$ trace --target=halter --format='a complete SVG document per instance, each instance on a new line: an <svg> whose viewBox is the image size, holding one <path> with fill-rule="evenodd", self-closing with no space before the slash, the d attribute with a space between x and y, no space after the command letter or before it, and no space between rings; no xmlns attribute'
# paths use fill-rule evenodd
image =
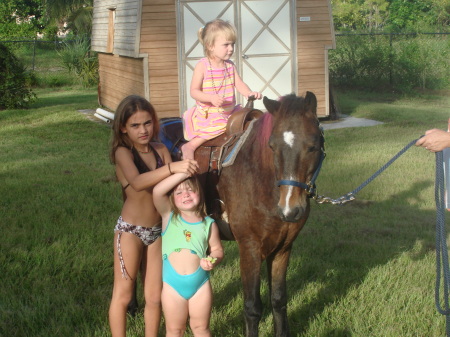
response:
<svg viewBox="0 0 450 337"><path fill-rule="evenodd" d="M309 182L307 183L301 182L294 180L280 180L277 182L277 186L285 185L292 186L305 189L309 198L314 197L316 194L316 189L315 182L320 172L322 165L323 162L326 156L325 149L324 151L324 146L322 145L321 149L321 153L319 163L313 176ZM320 127L321 133L321 140L322 144L324 144L324 138L323 131L322 127Z"/></svg>

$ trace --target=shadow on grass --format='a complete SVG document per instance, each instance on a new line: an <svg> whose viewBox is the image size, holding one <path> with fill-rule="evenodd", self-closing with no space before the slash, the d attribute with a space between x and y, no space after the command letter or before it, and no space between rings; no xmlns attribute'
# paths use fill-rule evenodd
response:
<svg viewBox="0 0 450 337"><path fill-rule="evenodd" d="M312 301L301 305L288 313L292 331L300 335L306 331L313 317L322 313L326 307L344 297L348 291L364 281L369 272L378 266L384 265L404 252L412 250L419 239L423 244L420 252L414 254L413 259L420 259L435 248L435 234L434 229L435 215L434 211L423 211L407 204L406 200L411 200L412 196L419 200L419 193L425 188L430 186L431 181L416 182L411 189L401 192L384 202L364 202L354 201L343 206L323 205L315 205L304 229L297 239L292 252L291 262L298 265L294 271L290 267L288 282L290 301L293 294L302 292L310 281L326 285L314 297ZM350 336L348 331L329 330L328 336ZM338 226L345 222L344 228ZM372 217L369 222L366 217Z"/></svg>
<svg viewBox="0 0 450 337"><path fill-rule="evenodd" d="M48 97L50 96L42 97L38 96L37 100L31 107L31 109L35 109L45 107L50 107L59 105L80 104L86 103L86 105L91 105L93 98L97 96L97 92L94 90L92 90L92 93L86 93L80 94L80 92L69 92L63 96L54 96Z"/></svg>

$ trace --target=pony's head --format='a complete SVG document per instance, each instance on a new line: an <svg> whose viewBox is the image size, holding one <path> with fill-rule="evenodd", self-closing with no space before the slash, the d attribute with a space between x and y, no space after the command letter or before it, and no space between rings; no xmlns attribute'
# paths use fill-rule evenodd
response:
<svg viewBox="0 0 450 337"><path fill-rule="evenodd" d="M278 101L264 97L263 102L266 108L273 116L273 126L271 135L269 139L269 145L273 152L276 179L280 189L278 205L278 213L283 221L294 222L298 221L309 212L309 194L310 184L323 155L323 138L316 112L317 106L316 96L312 92L307 92L304 98L292 94L284 96Z"/></svg>

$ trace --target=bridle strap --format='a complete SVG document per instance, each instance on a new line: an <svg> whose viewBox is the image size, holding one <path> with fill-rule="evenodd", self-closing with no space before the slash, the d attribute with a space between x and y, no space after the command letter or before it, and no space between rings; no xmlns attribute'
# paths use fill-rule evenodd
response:
<svg viewBox="0 0 450 337"><path fill-rule="evenodd" d="M277 182L277 186L286 185L293 186L305 189L308 189L309 187L306 183L300 182L293 180L280 180Z"/></svg>
<svg viewBox="0 0 450 337"><path fill-rule="evenodd" d="M277 182L277 186L285 185L292 186L305 189L310 197L315 195L315 181L317 178L320 172L322 165L323 162L325 158L325 153L322 149L322 151L319 163L315 172L310 182L308 183L299 182L294 180L280 180Z"/></svg>

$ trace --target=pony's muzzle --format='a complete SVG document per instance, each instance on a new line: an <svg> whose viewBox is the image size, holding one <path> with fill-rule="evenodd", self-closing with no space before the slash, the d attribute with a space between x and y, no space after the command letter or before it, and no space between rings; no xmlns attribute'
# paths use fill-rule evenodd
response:
<svg viewBox="0 0 450 337"><path fill-rule="evenodd" d="M305 211L306 210L302 207L298 206L296 207L292 207L288 208L284 207L283 208L279 206L278 209L278 214L280 217L282 221L289 222L298 222L302 217Z"/></svg>
<svg viewBox="0 0 450 337"><path fill-rule="evenodd" d="M305 190L296 186L289 185L285 184L281 184L280 189L280 196L278 204L278 209L277 211L282 221L291 222L297 222L302 218L305 213L306 207L306 202L304 194Z"/></svg>

